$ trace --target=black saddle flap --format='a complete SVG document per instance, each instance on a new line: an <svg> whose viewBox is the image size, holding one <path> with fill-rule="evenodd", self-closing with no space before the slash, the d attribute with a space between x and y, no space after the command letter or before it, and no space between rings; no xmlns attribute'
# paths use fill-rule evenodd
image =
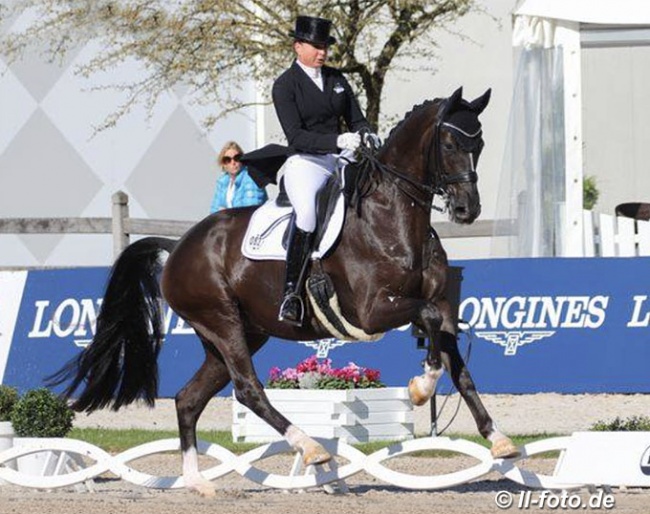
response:
<svg viewBox="0 0 650 514"><path fill-rule="evenodd" d="M278 207L291 207L291 203L287 194L285 185L284 181L284 177L282 177L279 182L278 192L278 196L276 198L275 202Z"/></svg>

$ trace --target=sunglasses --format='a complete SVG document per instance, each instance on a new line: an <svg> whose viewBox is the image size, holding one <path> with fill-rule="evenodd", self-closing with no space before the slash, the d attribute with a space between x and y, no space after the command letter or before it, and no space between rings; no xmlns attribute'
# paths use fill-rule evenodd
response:
<svg viewBox="0 0 650 514"><path fill-rule="evenodd" d="M241 153L238 153L231 157L229 156L224 156L222 160L222 164L230 164L232 160L233 161L236 162L240 162L242 155Z"/></svg>

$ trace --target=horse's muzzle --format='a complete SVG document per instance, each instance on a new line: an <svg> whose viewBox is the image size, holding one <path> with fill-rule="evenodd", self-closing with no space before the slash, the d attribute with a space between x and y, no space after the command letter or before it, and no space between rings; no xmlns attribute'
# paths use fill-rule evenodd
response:
<svg viewBox="0 0 650 514"><path fill-rule="evenodd" d="M456 200L452 198L449 205L449 213L451 221L461 224L470 224L477 219L481 212L481 204L478 202L473 202L466 198L460 201Z"/></svg>

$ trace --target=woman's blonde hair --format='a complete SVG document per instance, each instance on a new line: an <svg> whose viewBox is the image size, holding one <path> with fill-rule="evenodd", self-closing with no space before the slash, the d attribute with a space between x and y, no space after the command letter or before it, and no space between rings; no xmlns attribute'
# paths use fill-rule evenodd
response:
<svg viewBox="0 0 650 514"><path fill-rule="evenodd" d="M223 159L225 154L228 150L235 149L239 153L243 154L244 153L242 149L239 144L234 141L227 141L222 148L218 156L218 161L219 165L223 167Z"/></svg>

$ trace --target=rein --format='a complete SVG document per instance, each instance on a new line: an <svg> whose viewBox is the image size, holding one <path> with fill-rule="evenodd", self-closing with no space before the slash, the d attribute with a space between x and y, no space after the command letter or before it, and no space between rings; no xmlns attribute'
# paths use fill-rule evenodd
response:
<svg viewBox="0 0 650 514"><path fill-rule="evenodd" d="M376 156L374 151L370 148L362 147L360 151L361 159L359 163L358 183L365 179L369 176L370 170L375 169L392 179L392 181L400 191L411 199L414 203L428 212L430 211L434 195L439 192L432 186L420 182L404 174L392 166L382 163ZM355 195L357 202L357 209L360 210L360 204L361 198L366 195L361 193L361 191L355 187Z"/></svg>

